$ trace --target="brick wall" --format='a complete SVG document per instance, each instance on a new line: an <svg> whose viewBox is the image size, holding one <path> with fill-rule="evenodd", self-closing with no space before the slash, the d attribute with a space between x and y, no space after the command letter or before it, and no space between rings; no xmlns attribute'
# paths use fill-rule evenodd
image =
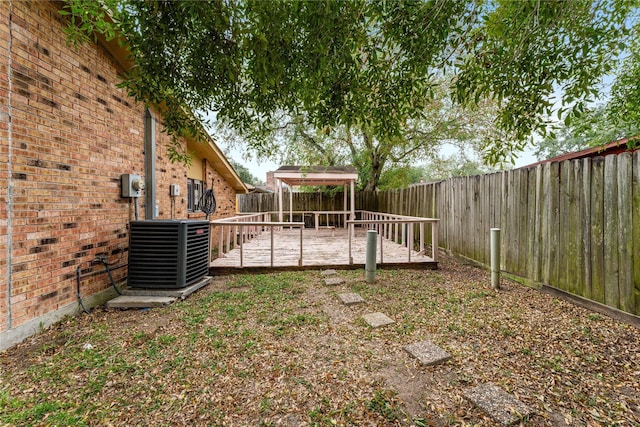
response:
<svg viewBox="0 0 640 427"><path fill-rule="evenodd" d="M216 201L216 212L209 217L212 220L236 215L236 194L234 190L216 170L212 166L209 162L205 162L204 173L205 176L203 180L207 189L213 186L214 194ZM212 227L211 232L211 241L212 248L218 246L220 227ZM199 214L204 218L205 214ZM196 214L190 214L195 216Z"/></svg>
<svg viewBox="0 0 640 427"><path fill-rule="evenodd" d="M144 176L144 108L115 86L122 69L107 50L96 44L84 44L75 49L67 46L61 18L53 2L14 2L0 7L0 129L0 160L3 165L0 177L0 333L76 301L76 268L86 272L102 268L95 261L96 255L104 254L113 262L125 263L128 240L128 221L134 217L133 200L120 197L120 174L135 173ZM169 163L165 147L169 137L162 131L162 121L158 120L156 126L156 187L160 218L171 218L169 184L176 182L186 190L186 171L183 165ZM217 216L235 213L235 191L216 171L207 169L208 176L216 182L216 198L221 209ZM82 280L83 297L105 289L110 285L105 274L99 274ZM176 218L187 218L186 203L176 203ZM116 271L116 279L122 278L127 272L125 267ZM144 218L144 199L140 198L140 218ZM10 301L11 315L6 310Z"/></svg>
<svg viewBox="0 0 640 427"><path fill-rule="evenodd" d="M7 328L8 276L8 210L8 206L9 168L9 115L10 111L8 103L9 84L8 75L8 59L2 59L0 63L0 332ZM0 7L0 58L4 58L8 58L9 40L9 10L5 7Z"/></svg>

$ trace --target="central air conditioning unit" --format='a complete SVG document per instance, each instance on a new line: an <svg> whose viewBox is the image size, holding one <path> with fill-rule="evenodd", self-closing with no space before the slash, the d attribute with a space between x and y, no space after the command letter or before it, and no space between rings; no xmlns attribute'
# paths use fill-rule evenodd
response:
<svg viewBox="0 0 640 427"><path fill-rule="evenodd" d="M174 289L186 287L198 281L208 274L209 268L209 234L210 226L209 221L189 220L138 220L130 222L129 259L128 268L128 286L136 288Z"/></svg>

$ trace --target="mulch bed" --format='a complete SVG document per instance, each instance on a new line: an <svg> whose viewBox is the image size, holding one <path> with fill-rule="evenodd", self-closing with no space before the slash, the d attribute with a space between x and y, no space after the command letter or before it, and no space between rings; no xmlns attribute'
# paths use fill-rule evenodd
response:
<svg viewBox="0 0 640 427"><path fill-rule="evenodd" d="M375 284L365 283L363 271L338 271L345 284L327 287L319 271L295 272L221 277L185 300L164 308L148 310L108 310L100 306L90 314L67 318L47 330L0 354L0 425L286 425L417 425L495 425L494 421L464 398L464 391L491 381L536 412L522 423L533 426L640 426L640 329L507 280L499 291L491 290L489 273L444 257L437 271L378 270ZM428 339L453 356L442 365L424 366L408 355L403 346ZM374 330L362 320L363 314L382 312L396 323ZM347 306L340 302L337 293L357 292L367 303Z"/></svg>

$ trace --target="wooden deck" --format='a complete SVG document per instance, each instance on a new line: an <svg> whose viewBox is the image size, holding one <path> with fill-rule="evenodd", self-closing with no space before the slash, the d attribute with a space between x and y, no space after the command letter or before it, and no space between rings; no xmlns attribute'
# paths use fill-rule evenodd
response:
<svg viewBox="0 0 640 427"><path fill-rule="evenodd" d="M349 258L349 242L347 230L342 228L317 230L309 228L303 230L303 238L302 263L300 263L300 229L284 229L273 231L273 264L271 257L271 233L267 231L244 243L242 251L242 268L240 260L240 248L238 247L211 262L210 269L212 275L241 271L254 270L268 271L273 270L291 270L326 268L363 268L366 261L366 229L356 228L355 235L352 239L351 253L353 264ZM377 266L433 269L437 268L437 262L431 258L387 239L382 239L382 255L380 235L377 239Z"/></svg>

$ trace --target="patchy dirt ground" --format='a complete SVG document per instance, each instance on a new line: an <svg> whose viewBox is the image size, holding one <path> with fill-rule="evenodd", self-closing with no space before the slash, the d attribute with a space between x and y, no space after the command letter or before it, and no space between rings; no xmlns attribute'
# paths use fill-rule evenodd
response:
<svg viewBox="0 0 640 427"><path fill-rule="evenodd" d="M466 389L491 381L533 409L536 414L522 423L533 426L640 426L640 330L506 280L498 293L489 289L490 277L485 271L444 258L438 271L378 270L376 284L366 284L363 271L339 271L345 283L336 287L325 287L320 271L217 277L213 284L169 307L150 310L98 310L66 320L0 355L0 425L300 425L409 425L424 426L473 425L490 426L496 423L462 397ZM424 367L405 353L402 346L427 338L454 356L444 365ZM370 312L383 312L397 323L374 331L360 317ZM336 294L357 291L367 303L349 307L342 305Z"/></svg>

